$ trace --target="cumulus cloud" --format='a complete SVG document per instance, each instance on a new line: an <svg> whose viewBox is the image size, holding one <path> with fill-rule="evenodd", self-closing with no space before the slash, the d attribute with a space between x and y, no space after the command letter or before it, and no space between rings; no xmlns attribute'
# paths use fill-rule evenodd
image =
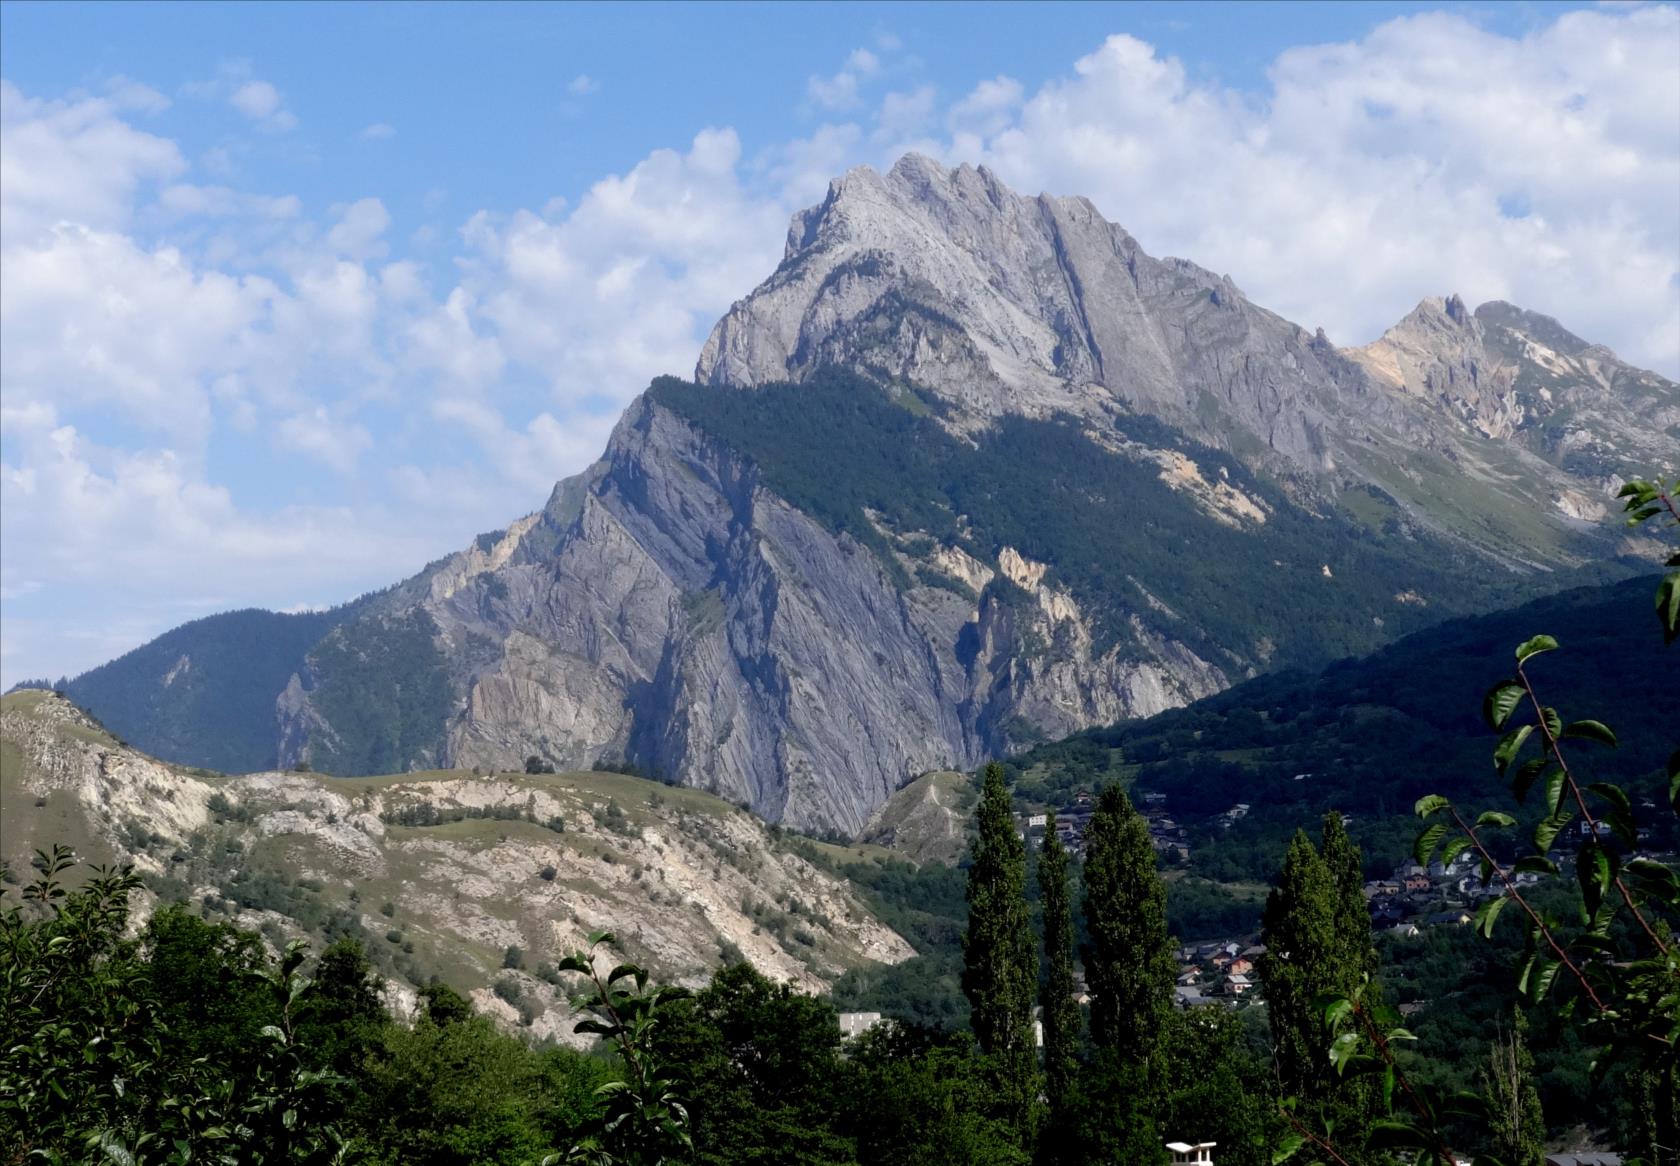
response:
<svg viewBox="0 0 1680 1166"><path fill-rule="evenodd" d="M689 372L697 355L697 340L717 315L775 266L787 208L748 189L738 171L742 146L733 130L702 130L685 153L659 149L626 174L599 181L573 208L549 217L524 210L508 217L477 214L463 233L470 250L463 282L510 358L545 374L554 398L568 403L605 392L619 401L661 372Z"/></svg>
<svg viewBox="0 0 1680 1166"><path fill-rule="evenodd" d="M1577 11L1516 39L1502 36L1455 15L1432 13L1390 21L1362 41L1292 50L1274 62L1266 101L1190 80L1180 62L1131 37L1117 36L1077 63L1072 76L1043 86L1004 126L951 135L946 156L987 163L1018 187L1085 194L1156 253L1179 254L1231 274L1251 297L1308 326L1321 325L1341 344L1369 341L1425 295L1459 291L1473 302L1502 297L1557 316L1573 329L1672 376L1680 372L1680 204L1680 74L1671 65L1680 49L1680 12L1670 6L1620 13Z"/></svg>
<svg viewBox="0 0 1680 1166"><path fill-rule="evenodd" d="M812 75L807 81L807 95L818 108L829 111L842 111L854 109L862 104L860 88L862 82L880 72L881 62L876 54L865 48L857 48L850 53L843 68L831 76Z"/></svg>
<svg viewBox="0 0 1680 1166"><path fill-rule="evenodd" d="M286 108L281 92L272 82L254 76L251 63L247 59L222 62L213 80L192 82L182 87L182 91L190 96L212 101L223 101L264 132L279 133L295 129L298 124L297 117Z"/></svg>
<svg viewBox="0 0 1680 1166"><path fill-rule="evenodd" d="M376 122L368 125L359 132L358 138L363 141L378 141L387 140L395 136L397 130L391 125L384 122Z"/></svg>
<svg viewBox="0 0 1680 1166"><path fill-rule="evenodd" d="M598 82L587 74L578 74L567 86L568 91L575 96L587 96L597 91L599 87Z"/></svg>
<svg viewBox="0 0 1680 1166"><path fill-rule="evenodd" d="M9 81L0 80L0 237L8 244L32 240L62 221L93 228L118 228L129 223L137 190L150 182L171 179L186 169L186 162L176 143L133 128L120 115L122 106L116 99L87 97L62 102L28 98Z"/></svg>
<svg viewBox="0 0 1680 1166"><path fill-rule="evenodd" d="M826 119L804 138L745 152L735 131L718 126L539 209L483 208L450 237L441 191L425 199L427 262L403 255L382 192L345 191L345 202L315 216L294 195L240 190L224 144L194 160L155 128L168 99L126 78L54 100L0 82L0 437L0 586L3 677L75 671L213 606L320 604L387 582L540 502L552 483L596 457L621 406L655 374L688 372L711 323L776 267L790 211L821 199L829 179L861 161L885 167L910 145L951 161L987 163L1017 189L1086 195L1156 254L1179 254L1230 274L1259 302L1347 344L1369 340L1428 293L1507 299L1544 311L1635 361L1680 375L1680 74L1680 16L1672 6L1566 13L1515 38L1442 13L1392 20L1358 41L1293 49L1274 60L1262 92L1239 92L1205 81L1138 39L1114 36L1034 91L1001 74L953 97L888 77L910 73L898 45L879 38L809 84L805 97ZM238 62L187 92L274 130L290 117L281 92Z"/></svg>

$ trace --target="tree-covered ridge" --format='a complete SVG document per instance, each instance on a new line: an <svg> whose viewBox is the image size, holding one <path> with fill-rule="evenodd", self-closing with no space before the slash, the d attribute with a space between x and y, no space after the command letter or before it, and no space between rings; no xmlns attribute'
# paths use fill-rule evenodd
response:
<svg viewBox="0 0 1680 1166"><path fill-rule="evenodd" d="M437 625L425 610L417 608L401 614L366 618L347 623L323 640L310 655L310 672L323 678L311 694L314 707L325 715L331 728L311 736L309 754L312 765L324 772L346 776L398 772L440 759L447 720L455 702L444 653L437 644Z"/></svg>
<svg viewBox="0 0 1680 1166"><path fill-rule="evenodd" d="M323 612L285 614L253 609L224 613L189 622L112 661L61 684L66 694L101 720L112 732L150 754L222 772L245 773L275 766L277 745L276 699L318 641L354 611L351 605Z"/></svg>
<svg viewBox="0 0 1680 1166"><path fill-rule="evenodd" d="M1069 588L1111 641L1131 635L1129 618L1137 614L1221 665L1311 665L1372 649L1400 634L1484 605L1513 579L1509 572L1414 527L1388 496L1370 488L1321 516L1302 509L1277 485L1257 477L1230 455L1190 441L1151 417L1128 417L1111 436L1113 441L1180 453L1193 460L1205 478L1228 484L1265 507L1265 523L1224 524L1167 484L1156 461L1109 451L1071 422L1003 417L972 446L942 428L912 389L889 390L850 372L822 368L806 382L730 392L660 377L649 389L650 400L679 414L756 465L765 485L802 511L874 548L905 586L910 582L871 515L899 534L922 533L994 564L1003 546L1050 566L1049 580ZM1177 617L1152 609L1148 596L1164 597Z"/></svg>
<svg viewBox="0 0 1680 1166"><path fill-rule="evenodd" d="M1166 809L1189 828L1197 873L1223 880L1269 880L1298 822L1333 806L1353 816L1371 874L1385 874L1409 852L1412 829L1408 815L1415 798L1440 785L1471 799L1500 789L1499 777L1485 759L1478 710L1489 662L1540 627L1550 628L1566 649L1544 661L1551 698L1566 714L1598 703L1636 677L1658 677L1672 667L1660 639L1628 625L1628 609L1648 604L1651 578L1574 589L1503 611L1455 620L1407 637L1364 658L1339 661L1317 673L1283 672L1265 675L1180 710L1079 735L1011 758L1022 797L1067 805L1076 790L1121 777L1138 789L1166 794ZM1640 717L1621 725L1619 749L1595 751L1584 760L1597 778L1624 782L1641 798L1656 799L1672 735L1662 718ZM1673 828L1659 819L1656 841L1674 840ZM1219 818L1239 802L1250 807L1240 819Z"/></svg>

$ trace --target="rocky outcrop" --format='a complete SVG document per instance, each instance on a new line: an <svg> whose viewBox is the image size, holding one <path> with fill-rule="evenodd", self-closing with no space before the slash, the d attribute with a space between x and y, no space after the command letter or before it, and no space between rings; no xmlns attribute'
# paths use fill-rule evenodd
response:
<svg viewBox="0 0 1680 1166"><path fill-rule="evenodd" d="M1045 568L1004 547L998 564L1033 601L1024 608L991 591L899 583L879 556L847 535L836 534L761 486L753 468L672 412L645 399L632 407L616 430L598 475L576 506L522 525L526 542L552 552L514 549L502 565L421 604L455 654L460 700L441 752L446 765L517 769L531 755L566 769L620 761L745 804L772 820L855 833L894 789L916 774L955 765L971 766L1022 741L1173 707L1225 687L1225 674L1167 635L1138 624L1141 646L1097 645L1091 621L1069 595L1041 583ZM310 744L333 732L330 709L317 708L299 681L281 699L286 764L313 759ZM957 549L936 547L905 563L979 582L998 570ZM470 660L462 645L495 645L490 656Z"/></svg>
<svg viewBox="0 0 1680 1166"><path fill-rule="evenodd" d="M895 483L837 517L753 461L650 392L629 407L598 464L558 485L545 508L344 613L274 694L281 765L519 768L531 756L565 768L625 763L742 803L774 821L855 833L904 781L928 770L967 766L1030 741L1184 704L1291 655L1266 632L1245 626L1264 603L1293 611L1292 598L1247 599L1238 587L1215 596L1220 632L1198 626L1196 557L1221 538L1233 561L1284 576L1307 543L1315 581L1357 577L1357 567L1330 567L1340 545L1383 546L1387 564L1418 559L1535 574L1628 550L1590 528L1623 476L1680 465L1680 388L1511 305L1429 299L1375 344L1348 351L1250 302L1231 281L1181 259L1156 259L1084 199L1014 194L985 169L946 169L912 154L884 174L862 167L833 182L824 203L795 215L780 268L717 323L698 359L695 379L733 406L778 383L809 393L837 366L869 377L940 439L973 451L1035 419L1149 473L1106 492L1091 522L1142 534L1121 554L1094 565L1077 536L1025 554L1043 497L1022 500L983 538L951 497L925 498L918 531L880 520ZM1383 637L1408 607L1448 614L1464 570L1431 586L1384 574L1357 623ZM1165 484L1172 498L1137 522L1143 493ZM174 651L148 660L150 685L178 662ZM1153 556L1193 571L1154 572ZM1322 650L1356 651L1346 636Z"/></svg>
<svg viewBox="0 0 1680 1166"><path fill-rule="evenodd" d="M1674 385L1655 374L1626 365L1607 349L1586 343L1549 318L1496 300L1471 312L1458 296L1427 299L1374 343L1348 352L1378 383L1458 417L1482 436L1521 447L1572 473L1576 481L1555 478L1550 492L1560 512L1576 519L1602 513L1604 500L1624 478L1674 464L1680 400Z"/></svg>
<svg viewBox="0 0 1680 1166"><path fill-rule="evenodd" d="M211 906L278 943L292 937L321 938L312 930L329 917L338 932L359 925L397 1003L440 971L484 1009L515 1023L520 1015L489 989L493 980L508 979L522 995L533 1035L575 1041L564 991L533 973L583 945L590 931L612 930L628 953L668 982L700 986L725 959L746 958L772 979L820 992L849 967L902 961L914 953L904 939L878 922L848 884L786 849L761 820L706 795L614 774L418 775L408 780L340 780L287 771L230 777L166 765L122 746L73 705L49 693L23 690L0 699L0 756L8 822L4 860L21 872L33 848L68 841L84 860L131 863L189 902ZM253 903L255 885L293 887L293 894ZM525 952L523 969L504 972L502 954L511 945ZM143 892L137 904L143 920L157 899Z"/></svg>
<svg viewBox="0 0 1680 1166"><path fill-rule="evenodd" d="M984 167L947 169L912 153L884 175L862 166L832 183L826 202L795 218L782 268L717 324L699 357L695 378L703 383L743 387L802 378L826 364L857 368L933 391L948 407L951 425L971 429L1009 412L1038 417L1067 412L1093 421L1127 410L1160 417L1213 444L1225 446L1233 429L1260 437L1264 448L1301 465L1324 468L1323 428L1338 397L1364 392L1364 380L1304 330L1252 305L1230 281L1182 260L1152 258L1121 228L1104 220L1087 199L1017 196Z"/></svg>

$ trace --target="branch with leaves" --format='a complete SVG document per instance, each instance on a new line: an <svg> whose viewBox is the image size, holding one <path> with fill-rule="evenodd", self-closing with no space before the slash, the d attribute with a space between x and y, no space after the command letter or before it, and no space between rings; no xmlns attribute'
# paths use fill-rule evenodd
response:
<svg viewBox="0 0 1680 1166"><path fill-rule="evenodd" d="M595 1166L659 1166L692 1149L688 1112L654 1047L655 1034L669 1005L688 994L674 987L650 987L646 969L622 962L603 975L597 954L611 951L617 945L613 934L603 931L589 935L586 950L575 952L560 963L560 970L585 976L588 987L571 1001L574 1008L588 1015L575 1026L576 1032L593 1034L613 1044L624 1067L623 1077L602 1084L595 1093L604 1105L597 1127L567 1154L547 1157L542 1166L558 1166L562 1163L586 1163Z"/></svg>

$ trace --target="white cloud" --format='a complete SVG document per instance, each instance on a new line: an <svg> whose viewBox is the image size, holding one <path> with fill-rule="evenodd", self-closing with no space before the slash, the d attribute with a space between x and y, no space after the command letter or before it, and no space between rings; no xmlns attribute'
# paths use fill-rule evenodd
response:
<svg viewBox="0 0 1680 1166"><path fill-rule="evenodd" d="M388 140L396 135L396 129L386 122L376 122L368 125L361 130L358 135L359 139L363 141L377 141Z"/></svg>
<svg viewBox="0 0 1680 1166"><path fill-rule="evenodd" d="M1118 36L1076 64L1072 77L1045 85L1002 128L952 133L946 157L986 162L1018 188L1085 194L1155 253L1179 254L1232 275L1254 299L1307 326L1322 325L1339 344L1369 341L1426 295L1458 291L1472 302L1501 297L1558 317L1568 326L1670 376L1680 373L1680 134L1679 11L1660 6L1621 13L1574 11L1520 38L1503 37L1456 16L1434 13L1390 21L1359 42L1291 50L1274 64L1268 101L1191 81L1179 62L1130 37Z"/></svg>
<svg viewBox="0 0 1680 1166"><path fill-rule="evenodd" d="M947 116L947 123L953 134L972 133L983 135L995 134L1007 127L1023 99L1023 88L1020 82L1001 74L995 78L981 82L967 95L952 106Z"/></svg>
<svg viewBox="0 0 1680 1166"><path fill-rule="evenodd" d="M621 402L661 372L690 372L704 331L729 304L776 265L787 207L749 192L739 176L740 143L733 130L706 130L697 135L686 154L659 149L626 174L599 181L570 211L551 219L525 210L504 218L480 213L469 223L464 235L473 253L463 281L510 359L545 373L554 399L568 404L601 393Z"/></svg>
<svg viewBox="0 0 1680 1166"><path fill-rule="evenodd" d="M324 405L317 405L312 409L297 413L283 419L277 429L278 440L284 446L315 458L342 475L354 472L359 455L373 444L371 436L363 426L332 416Z"/></svg>
<svg viewBox="0 0 1680 1166"><path fill-rule="evenodd" d="M237 87L229 96L229 103L242 114L254 120L262 120L271 117L281 108L280 92L269 82L253 79Z"/></svg>
<svg viewBox="0 0 1680 1166"><path fill-rule="evenodd" d="M658 373L686 374L711 323L776 267L790 210L819 201L830 178L861 161L887 166L906 145L992 166L1018 190L1086 194L1156 254L1180 254L1231 274L1259 302L1347 344L1371 338L1427 293L1510 298L1672 375L1680 372L1680 76L1680 18L1673 7L1567 13L1515 39L1439 13L1390 22L1357 42L1292 50L1274 61L1266 93L1240 93L1198 80L1139 40L1116 36L1032 93L1007 75L982 81L954 100L906 83L867 104L865 92L911 70L895 44L876 38L806 95L834 116L801 140L768 146L749 158L733 129L715 128L537 210L481 210L451 239L443 191L425 197L428 260L394 255L386 202L360 190L319 218L294 197L241 190L227 144L199 156L193 172L175 141L134 127L168 107L156 92L119 77L93 95L42 101L0 81L0 381L3 674L73 671L214 605L320 603L384 583L540 502L551 483L597 456L621 405ZM240 107L260 127L290 116L280 93L237 62L187 94ZM63 596L79 588L89 606L72 618ZM280 472L301 458L332 472ZM103 639L72 636L96 623Z"/></svg>
<svg viewBox="0 0 1680 1166"><path fill-rule="evenodd" d="M272 82L254 76L251 62L242 59L222 62L212 80L186 83L181 91L189 96L210 101L224 101L261 130L272 133L287 132L297 127L298 121L294 114L286 108L282 94Z"/></svg>
<svg viewBox="0 0 1680 1166"><path fill-rule="evenodd" d="M174 142L135 129L120 118L118 101L91 97L67 101L50 101L27 98L9 81L0 80L0 238L8 245L30 241L64 220L103 230L127 225L137 191L149 182L173 178L186 168L185 160Z"/></svg>
<svg viewBox="0 0 1680 1166"><path fill-rule="evenodd" d="M578 74L567 86L568 91L575 96L587 96L597 91L599 87L598 82L587 74Z"/></svg>
<svg viewBox="0 0 1680 1166"><path fill-rule="evenodd" d="M807 95L817 108L829 111L844 111L857 108L862 104L860 86L862 81L881 72L881 61L875 53L860 47L852 51L847 57L844 68L831 76L811 75L807 82Z"/></svg>
<svg viewBox="0 0 1680 1166"><path fill-rule="evenodd" d="M328 232L326 242L335 253L359 259L383 256L388 248L382 237L390 224L390 216L378 198L364 198L343 209L338 220Z"/></svg>

